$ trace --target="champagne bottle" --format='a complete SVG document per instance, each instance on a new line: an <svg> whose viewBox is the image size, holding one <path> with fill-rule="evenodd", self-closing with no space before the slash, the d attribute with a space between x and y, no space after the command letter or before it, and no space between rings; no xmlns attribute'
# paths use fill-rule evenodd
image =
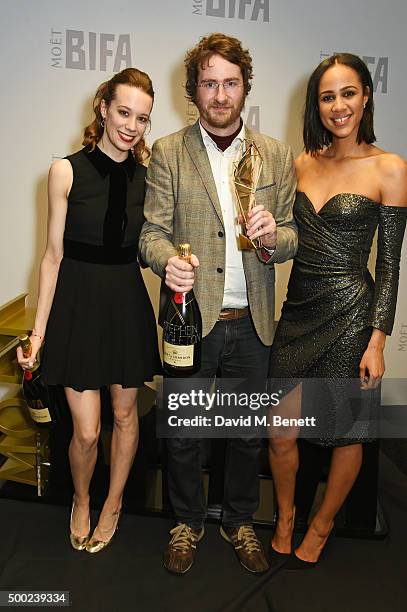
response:
<svg viewBox="0 0 407 612"><path fill-rule="evenodd" d="M49 406L50 406L48 390L41 377L41 370L39 360L39 356L37 353L37 360L31 368L24 371L22 385L23 395L28 407L29 412L33 420L38 427L47 427L51 424L52 420ZM19 337L19 342L25 358L30 357L32 350L31 342L27 334Z"/></svg>
<svg viewBox="0 0 407 612"><path fill-rule="evenodd" d="M163 362L164 370L167 375L179 377L188 376L195 373L200 369L201 358L202 321L200 311L193 290L186 293L174 293L168 301L163 318ZM191 248L189 244L179 244L178 251L178 256L190 262Z"/></svg>

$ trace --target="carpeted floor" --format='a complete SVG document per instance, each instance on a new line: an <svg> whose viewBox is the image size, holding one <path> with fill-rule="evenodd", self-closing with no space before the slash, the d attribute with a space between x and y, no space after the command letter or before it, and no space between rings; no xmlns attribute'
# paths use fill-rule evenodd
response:
<svg viewBox="0 0 407 612"><path fill-rule="evenodd" d="M187 575L180 577L170 575L161 567L161 555L172 524L168 519L131 515L122 516L119 529L110 546L97 556L70 549L68 537L69 510L64 507L6 499L0 499L0 590L49 590L53 589L70 591L71 609L77 612L188 612L343 612L405 612L407 605L406 561L407 557L407 478L387 457L381 456L380 497L390 528L390 535L383 541L373 541L337 538L331 541L318 568L304 572L272 571L261 577L250 576L238 563L230 546L220 538L217 525L210 524L199 547L195 565ZM266 547L271 535L268 529L257 529Z"/></svg>

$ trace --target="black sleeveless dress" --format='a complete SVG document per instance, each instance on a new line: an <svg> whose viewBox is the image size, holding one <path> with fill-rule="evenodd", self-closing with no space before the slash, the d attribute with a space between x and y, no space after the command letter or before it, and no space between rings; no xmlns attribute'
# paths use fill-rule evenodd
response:
<svg viewBox="0 0 407 612"><path fill-rule="evenodd" d="M61 263L55 293L46 331L42 368L44 380L49 385L61 385L82 391L116 383L126 387L139 387L161 372L161 363L158 350L155 317L141 274L137 258L139 234L144 221L143 210L146 168L135 161L131 153L124 162L118 163L106 155L96 146L92 152L88 147L68 157L73 169L73 184L69 195L64 237L64 256Z"/></svg>
<svg viewBox="0 0 407 612"><path fill-rule="evenodd" d="M349 391L353 380L359 389L359 364L370 339L373 327L379 329L390 335L393 327L397 298L400 256L406 222L407 208L379 204L364 196L348 193L340 193L328 200L318 214L306 194L298 191L294 207L294 215L298 226L299 244L289 282L287 294L271 351L270 376L274 380L273 389L278 388L286 391L301 379L326 380L325 389L316 384L309 403L303 391L304 409L302 416L319 414L320 424L315 442L327 446L339 446L369 438L368 423L355 423L354 415L360 412L360 406L351 405ZM378 240L375 281L371 277L367 265L372 241L378 225ZM371 400L371 395L362 392L361 396ZM307 436L312 438L312 430L307 430ZM313 388L307 380L308 390Z"/></svg>

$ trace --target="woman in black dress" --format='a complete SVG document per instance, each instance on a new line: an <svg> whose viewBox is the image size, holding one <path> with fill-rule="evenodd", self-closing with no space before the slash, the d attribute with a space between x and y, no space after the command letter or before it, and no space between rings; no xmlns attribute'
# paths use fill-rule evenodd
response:
<svg viewBox="0 0 407 612"><path fill-rule="evenodd" d="M103 549L110 541L117 527L124 488L136 451L138 442L137 388L161 371L154 315L137 260L139 235L143 220L145 166L141 164L148 154L143 136L150 120L154 94L149 75L129 67L98 87L94 100L95 119L84 131L84 149L52 164L48 184L49 204L47 248L40 269L39 297L34 329L31 334L32 356L24 360L20 349L18 354L19 362L24 369L32 364L45 336L42 370L46 384L64 386L73 421L73 437L70 444L69 455L75 493L71 511L70 538L73 548L94 553ZM114 416L111 452L109 491L94 532L90 537L89 485L95 466L100 425L100 389L109 385Z"/></svg>
<svg viewBox="0 0 407 612"><path fill-rule="evenodd" d="M384 372L383 351L386 337L392 330L396 304L400 257L407 212L407 165L401 158L374 147L372 79L366 65L355 55L344 53L325 59L311 75L308 86L304 119L304 137L305 151L296 161L298 189L294 212L299 232L299 245L289 283L287 296L272 348L270 376L282 379L325 379L331 401L312 408L323 411L323 430L313 442L334 448L324 499L298 549L289 559L294 521L294 491L298 460L296 430L273 430L269 445L269 458L276 489L279 518L272 542L272 550L286 556L286 567L297 568L314 566L333 527L334 518L355 482L361 466L363 431L348 433L346 425L351 426L350 410L338 392L354 379L360 378L362 388L371 389L378 384ZM291 390L280 402L279 413L283 416L299 415L306 407L306 391L293 381ZM375 283L367 270L367 263L374 233L379 228Z"/></svg>

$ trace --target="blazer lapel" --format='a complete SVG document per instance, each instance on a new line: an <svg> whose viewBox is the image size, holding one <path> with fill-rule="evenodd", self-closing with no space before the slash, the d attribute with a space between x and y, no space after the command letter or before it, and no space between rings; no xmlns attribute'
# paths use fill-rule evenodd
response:
<svg viewBox="0 0 407 612"><path fill-rule="evenodd" d="M204 145L202 139L198 121L185 132L184 141L192 162L195 166L197 171L200 176L209 197L223 226L223 218L216 188L208 156Z"/></svg>

